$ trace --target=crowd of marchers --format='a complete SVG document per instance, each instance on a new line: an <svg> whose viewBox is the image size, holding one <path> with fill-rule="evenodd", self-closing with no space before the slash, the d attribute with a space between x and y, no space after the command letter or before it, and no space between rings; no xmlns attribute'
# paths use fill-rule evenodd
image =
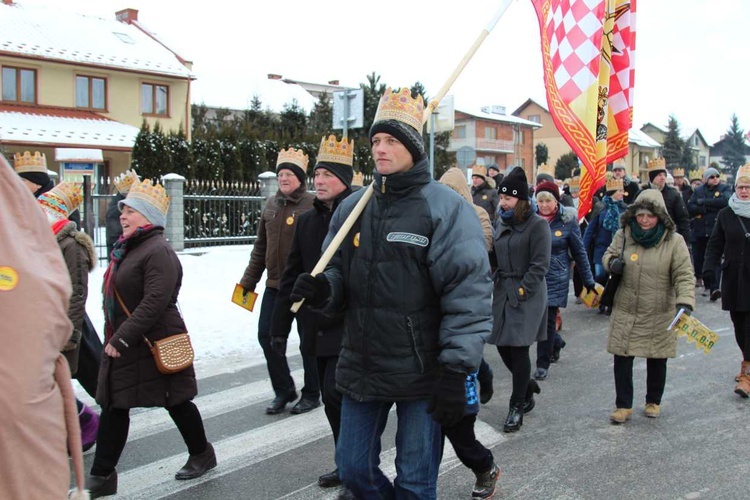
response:
<svg viewBox="0 0 750 500"><path fill-rule="evenodd" d="M633 366L635 358L646 358L647 376L643 415L660 418L669 358L676 357L677 336L667 328L678 313L692 314L697 287L729 312L743 359L734 390L743 399L750 395L750 255L750 164L739 169L731 187L710 167L690 187L681 168L668 172L662 158L649 162L648 181L640 186L617 161L584 217L579 219L579 179L558 180L542 165L531 183L522 168L475 165L469 173L452 167L437 181L432 178L422 136L423 100L406 90L385 90L369 133L376 168L371 186L362 187L353 169L353 142L333 135L322 138L313 173L315 192L307 192L308 158L301 150L282 149L277 160L278 191L266 201L259 223L257 240L239 283L246 294L254 293L266 274L257 330L274 395L265 413L306 413L322 405L332 432L336 460L317 479L321 488L338 487L339 498L437 498L439 466L447 437L461 462L476 475L470 497L485 499L495 495L501 473L498 461L473 433L478 412L493 396L493 373L484 357L495 350L511 375L512 387L507 416L498 422L505 432L518 432L566 344L559 334L572 280L575 297L616 290L598 312L610 318L607 351L612 354L615 397L610 422L621 425L634 416ZM65 434L74 460L79 495L83 494L81 450L96 445L93 463L84 485L93 499L117 493L117 465L128 438L130 408L165 407L189 450L187 462L174 476L180 481L199 477L221 463L208 440L195 398L197 387L193 366L172 374L160 371L150 350L153 342L187 331L177 304L182 277L181 263L163 235L169 201L163 188L128 171L115 182L120 193L108 211L111 239L103 289L105 325L102 343L82 310L88 291L87 275L95 259L91 241L71 219L82 199L80 187L66 182L52 186L40 155L16 155L14 181L0 183L3 203L38 205L33 246L56 257L43 262L50 271L39 273L26 252L3 241L0 282L8 307L15 307L10 327L48 338L43 349L26 350L29 359L3 355L3 363L39 364L56 382L37 389L36 397L62 391L43 413L27 404L14 412L25 428L15 439L28 454L8 475L0 471L0 496L15 498L32 487L45 488L40 497L58 497L68 467ZM392 482L380 469L381 438L393 406L397 417L395 478ZM286 357L289 334L296 320L305 380L299 396ZM24 304L37 278L51 305L44 323ZM98 401L100 413L73 399L69 372ZM54 453L37 454L26 436L45 438L56 429ZM51 479L43 483L23 479L42 465ZM2 396L9 405L31 398L10 392ZM0 172L6 178L11 168L3 161ZM16 387L15 380L3 380L3 387ZM536 343L536 358L532 369L531 348Z"/></svg>

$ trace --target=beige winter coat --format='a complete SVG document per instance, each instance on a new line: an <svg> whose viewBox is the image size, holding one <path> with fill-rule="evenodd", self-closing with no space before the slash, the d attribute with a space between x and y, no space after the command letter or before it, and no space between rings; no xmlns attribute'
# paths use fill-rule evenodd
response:
<svg viewBox="0 0 750 500"><path fill-rule="evenodd" d="M444 173L440 180L441 183L449 187L458 193L470 203L471 203L476 212L483 230L487 250L491 250L493 238L493 230L489 215L485 209L474 204L472 198L465 175L458 167L452 167Z"/></svg>
<svg viewBox="0 0 750 500"><path fill-rule="evenodd" d="M68 409L73 415L72 424L78 434L77 459L80 459L80 435L67 365L59 353L71 335L72 328L67 314L71 288L70 278L61 253L46 218L39 206L4 158L0 154L0 212L3 218L0 228L0 341L0 426L0 499L50 500L66 498L70 480L62 390L67 388L70 396Z"/></svg>
<svg viewBox="0 0 750 500"><path fill-rule="evenodd" d="M641 192L635 202L621 215L621 226L603 257L603 265L609 273L609 260L621 254L624 230L625 247L623 255L624 269L622 280L615 295L608 342L608 352L615 355L651 358L672 358L676 356L677 335L666 329L676 315L676 304L685 304L695 309L693 269L689 252L684 239L676 231L674 223L668 215L660 192L650 189ZM647 249L633 241L628 221L634 217L639 208L647 208L657 215L666 226L667 230L661 241L656 246Z"/></svg>

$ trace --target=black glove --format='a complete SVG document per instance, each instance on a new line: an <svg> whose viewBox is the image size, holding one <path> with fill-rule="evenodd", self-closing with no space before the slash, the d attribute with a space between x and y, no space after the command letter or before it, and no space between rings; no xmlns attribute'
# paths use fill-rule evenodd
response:
<svg viewBox="0 0 750 500"><path fill-rule="evenodd" d="M623 260L618 257L612 257L609 262L609 268L611 273L614 274L621 275L624 270L624 264Z"/></svg>
<svg viewBox="0 0 750 500"><path fill-rule="evenodd" d="M710 284L715 280L715 272L703 272L702 274L702 278L705 288L709 288Z"/></svg>
<svg viewBox="0 0 750 500"><path fill-rule="evenodd" d="M270 340L271 345L271 349L277 354L281 356L285 356L287 347L287 339L283 337L272 336Z"/></svg>
<svg viewBox="0 0 750 500"><path fill-rule="evenodd" d="M247 296L248 293L253 292L254 292L254 286L253 288L249 288L241 285L243 290L243 298Z"/></svg>
<svg viewBox="0 0 750 500"><path fill-rule="evenodd" d="M317 307L325 303L331 294L330 285L327 279L323 273L313 276L308 273L303 273L298 276L290 295L290 299L295 302L305 299L308 305L312 307Z"/></svg>
<svg viewBox="0 0 750 500"><path fill-rule="evenodd" d="M680 312L680 309L684 309L684 314L685 314L690 317L693 311L692 307L686 304L677 304L676 307L676 312Z"/></svg>
<svg viewBox="0 0 750 500"><path fill-rule="evenodd" d="M466 383L467 375L449 370L443 369L441 375L436 382L431 399L430 405L427 411L432 415L433 419L444 427L450 427L456 425L463 417L467 402L466 393Z"/></svg>
<svg viewBox="0 0 750 500"><path fill-rule="evenodd" d="M591 283L586 285L585 286L587 293L592 293L596 295L598 295L598 293L596 290L595 283Z"/></svg>

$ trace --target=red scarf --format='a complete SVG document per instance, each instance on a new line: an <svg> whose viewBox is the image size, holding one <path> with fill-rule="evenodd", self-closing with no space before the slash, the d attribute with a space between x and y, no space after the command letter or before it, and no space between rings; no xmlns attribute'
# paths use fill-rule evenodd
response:
<svg viewBox="0 0 750 500"><path fill-rule="evenodd" d="M67 219L62 219L52 224L51 229L52 227L53 234L57 235L62 228L66 226L71 221Z"/></svg>

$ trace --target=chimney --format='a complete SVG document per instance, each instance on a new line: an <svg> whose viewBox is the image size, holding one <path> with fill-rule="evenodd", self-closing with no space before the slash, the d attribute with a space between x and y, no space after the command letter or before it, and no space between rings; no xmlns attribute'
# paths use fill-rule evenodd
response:
<svg viewBox="0 0 750 500"><path fill-rule="evenodd" d="M340 86L340 81L338 80L331 80L327 83L330 85Z"/></svg>
<svg viewBox="0 0 750 500"><path fill-rule="evenodd" d="M268 79L273 80L280 80L282 79L282 75L276 74L268 74Z"/></svg>
<svg viewBox="0 0 750 500"><path fill-rule="evenodd" d="M116 20L123 23L128 24L132 24L133 22L138 20L138 9L127 8L120 11L116 12Z"/></svg>

